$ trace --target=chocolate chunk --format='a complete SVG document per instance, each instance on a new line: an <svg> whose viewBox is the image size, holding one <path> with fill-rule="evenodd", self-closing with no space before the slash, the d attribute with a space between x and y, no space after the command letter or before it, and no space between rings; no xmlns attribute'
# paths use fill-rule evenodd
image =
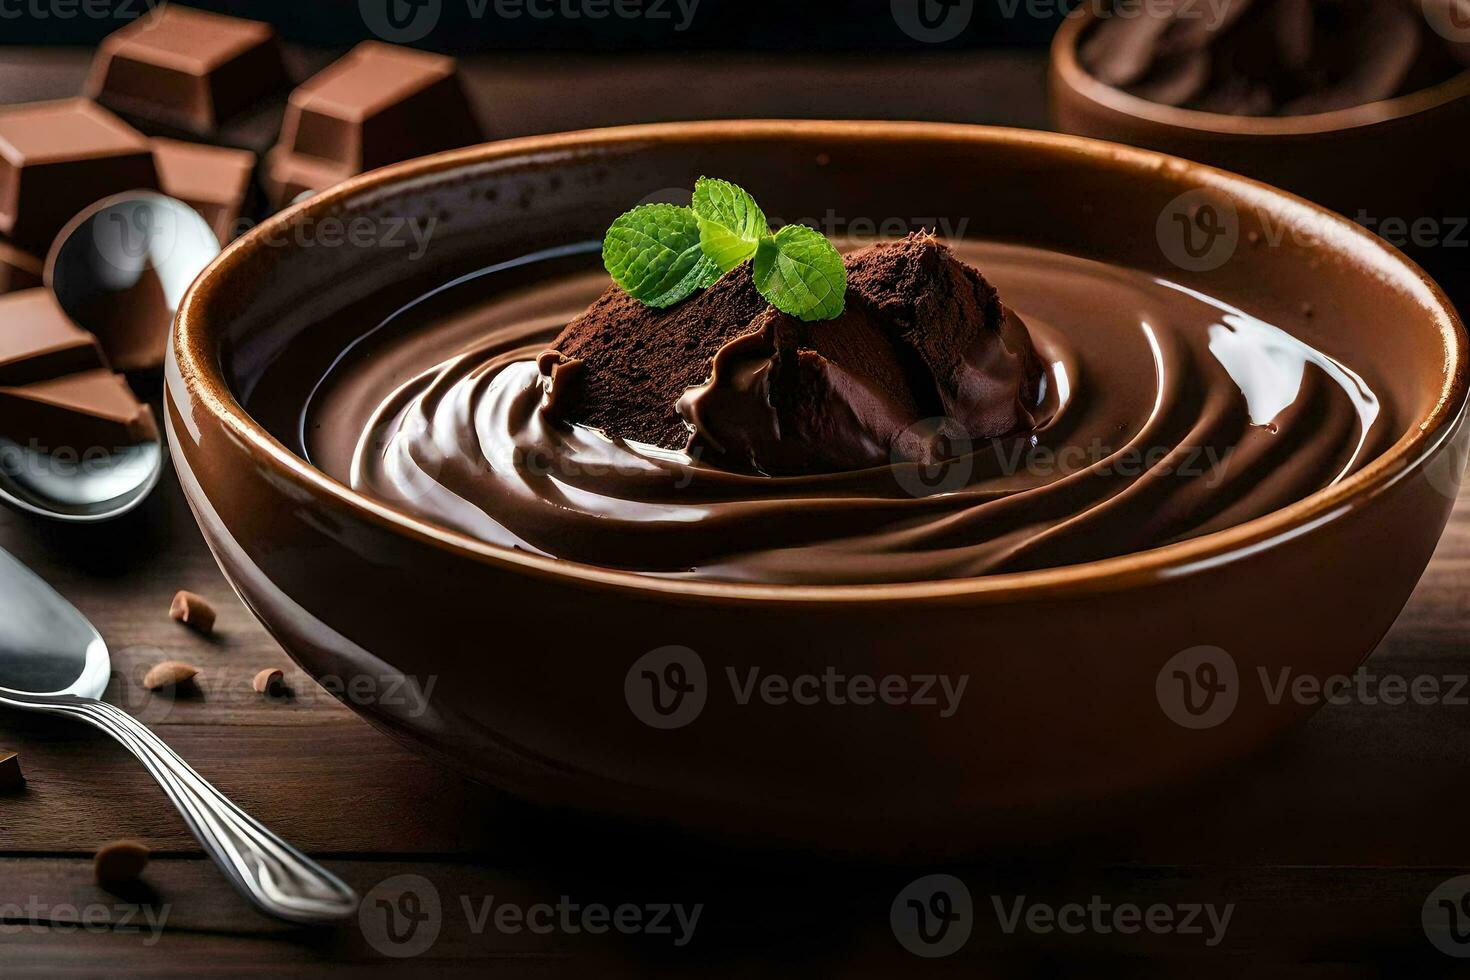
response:
<svg viewBox="0 0 1470 980"><path fill-rule="evenodd" d="M376 42L365 42L299 87L291 94L279 145L271 152L267 167L275 205L284 204L302 190L319 190L348 176L407 159L478 142L483 136L460 83L454 59Z"/></svg>
<svg viewBox="0 0 1470 980"><path fill-rule="evenodd" d="M223 246L242 231L241 219L248 213L256 158L250 151L217 147L157 137L151 141L162 191L190 205L208 222Z"/></svg>
<svg viewBox="0 0 1470 980"><path fill-rule="evenodd" d="M119 370L127 372L153 370L161 366L166 351L167 335L172 319L172 308L166 295L164 282L152 266L137 272L136 279L129 288L98 294L71 308L77 320L98 337L110 363Z"/></svg>
<svg viewBox="0 0 1470 980"><path fill-rule="evenodd" d="M1314 52L1314 13L1312 0L1275 0L1270 10L1270 19L1277 53L1283 66L1292 72L1301 72L1308 68Z"/></svg>
<svg viewBox="0 0 1470 980"><path fill-rule="evenodd" d="M187 686L195 684L200 669L192 665L177 661L165 661L149 669L144 678L144 688L150 691L156 691Z"/></svg>
<svg viewBox="0 0 1470 980"><path fill-rule="evenodd" d="M923 412L951 417L973 438L992 438L1031 425L1025 406L1034 405L1041 372L1026 332L1008 313L995 289L976 269L958 260L949 249L930 236L912 235L902 241L881 243L848 257L849 295L872 312L906 363L909 383Z"/></svg>
<svg viewBox="0 0 1470 980"><path fill-rule="evenodd" d="M216 613L212 606L199 595L182 589L176 595L172 601L169 612L170 618L177 622L187 625L199 632L206 635L212 632L216 621Z"/></svg>
<svg viewBox="0 0 1470 980"><path fill-rule="evenodd" d="M105 368L102 352L94 336L76 326L66 315L50 291L41 287L0 296L0 386L22 386L70 374Z"/></svg>
<svg viewBox="0 0 1470 980"><path fill-rule="evenodd" d="M325 189L356 175L358 171L352 166L295 154L283 146L276 146L267 153L261 179L272 207L281 208L290 204L303 193L312 193Z"/></svg>
<svg viewBox="0 0 1470 980"><path fill-rule="evenodd" d="M1161 62L1151 70L1146 78L1131 88L1132 93L1156 103L1175 106L1182 106L1194 99L1202 92L1209 81L1211 70L1211 61L1207 52L1194 51Z"/></svg>
<svg viewBox="0 0 1470 980"><path fill-rule="evenodd" d="M134 841L118 841L106 845L97 852L94 861L94 874L97 884L106 889L125 888L137 882L149 863L151 852L145 845Z"/></svg>
<svg viewBox="0 0 1470 980"><path fill-rule="evenodd" d="M1421 25L1413 15L1393 4L1369 4L1346 34L1331 38L1324 46L1332 81L1319 90L1296 97L1284 105L1283 112L1288 115L1328 112L1388 99L1401 91L1420 54Z"/></svg>
<svg viewBox="0 0 1470 980"><path fill-rule="evenodd" d="M157 188L157 177L150 146L142 135L106 110L83 98L53 102L28 104L0 109L0 231L21 247L39 254L47 252L56 234L76 214L102 197L138 188Z"/></svg>
<svg viewBox="0 0 1470 980"><path fill-rule="evenodd" d="M286 87L288 82L275 32L268 24L210 13L168 3L106 38L98 48L88 83L88 93L98 101L141 122L155 123L202 137L217 135L223 123Z"/></svg>
<svg viewBox="0 0 1470 980"><path fill-rule="evenodd" d="M1083 62L1094 76L1110 85L1125 87L1142 80L1156 57L1158 47L1171 22L1170 18L1156 15L1151 8L1146 8L1136 16L1109 16L1101 19L1083 41L1079 53Z"/></svg>
<svg viewBox="0 0 1470 980"><path fill-rule="evenodd" d="M573 376L581 378L573 394L557 391L567 418L620 437L668 448L682 448L688 441L689 429L674 407L685 389L704 383L709 378L712 359L724 344L753 330L752 321L767 310L768 304L755 287L749 263L725 275L710 288L673 307L661 310L646 306L616 286L611 287L589 309L566 327L550 347L560 357L542 355L543 374L568 361L581 364Z"/></svg>
<svg viewBox="0 0 1470 980"><path fill-rule="evenodd" d="M42 264L39 259L3 241L0 241L0 295L39 286L42 282Z"/></svg>
<svg viewBox="0 0 1470 980"><path fill-rule="evenodd" d="M266 668L257 672L252 681L252 688L256 693L269 695L281 692L284 680L284 673L280 669L272 668Z"/></svg>
<svg viewBox="0 0 1470 980"><path fill-rule="evenodd" d="M26 781L23 774L18 755L14 753L0 753L0 793L17 793L24 789Z"/></svg>
<svg viewBox="0 0 1470 980"><path fill-rule="evenodd" d="M24 385L0 387L0 436L21 445L33 445L46 452L71 451L79 456L113 451L160 439L151 410L134 396L125 379L105 369L91 370Z"/></svg>

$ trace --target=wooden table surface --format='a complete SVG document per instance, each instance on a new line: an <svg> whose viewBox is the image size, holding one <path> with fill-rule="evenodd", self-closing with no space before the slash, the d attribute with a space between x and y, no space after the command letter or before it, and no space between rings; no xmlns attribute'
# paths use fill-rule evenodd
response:
<svg viewBox="0 0 1470 980"><path fill-rule="evenodd" d="M1403 616L1366 667L1373 678L1434 678L1443 695L1426 704L1353 703L1330 707L1263 755L1188 788L1129 823L1041 849L1013 850L954 867L888 868L723 852L649 835L612 832L590 820L537 813L434 767L372 730L300 672L234 598L208 555L171 475L144 511L107 529L63 529L0 512L0 544L37 570L93 620L109 642L115 673L108 696L152 726L221 791L374 899L364 919L327 932L290 928L259 916L227 886L142 769L110 742L74 727L11 716L0 718L0 749L20 752L29 782L23 794L0 797L0 976L176 976L388 972L510 976L1066 974L1290 973L1329 976L1448 972L1458 966L1425 939L1420 910L1436 885L1470 868L1470 837L1460 822L1470 805L1470 586L1470 499L1462 500L1438 553ZM509 135L660 118L745 115L907 117L1042 126L1043 59L1034 53L929 57L840 58L515 56L467 66L475 96L495 133ZM1006 932L992 902L1024 895L1031 901L1234 905L1229 927L1215 946L1196 935ZM963 879L975 899L975 931L963 949L947 959L919 960L897 944L888 917L895 894L918 875L944 872ZM667 935L511 931L483 917L488 904L699 905L692 942ZM63 96L78 90L87 53L0 49L0 103ZM395 909L404 890L439 896L438 941L410 960L369 919L383 896ZM114 897L92 884L91 855L102 842L133 837L154 850L145 893ZM201 666L201 692L175 701L142 691L142 672L166 658ZM208 641L168 620L169 599L180 587L200 592L219 606L218 637ZM265 700L249 689L252 675L271 665L285 670L291 696Z"/></svg>

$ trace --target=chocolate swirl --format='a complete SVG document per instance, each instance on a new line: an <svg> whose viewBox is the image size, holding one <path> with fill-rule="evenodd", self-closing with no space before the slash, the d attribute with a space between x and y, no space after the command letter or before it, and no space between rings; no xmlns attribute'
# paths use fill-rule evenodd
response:
<svg viewBox="0 0 1470 980"><path fill-rule="evenodd" d="M1279 328L1207 296L1127 270L1018 248L962 243L955 251L984 269L1027 323L1046 369L1040 416L1050 418L1034 434L954 444L954 458L930 465L907 461L834 474L771 476L722 470L679 450L610 439L594 428L558 423L545 411L546 387L534 360L560 326L549 313L595 296L596 277L552 283L514 305L519 313L453 357L423 364L422 345L403 344L372 372L351 369L337 381L337 405L360 404L364 412L322 411L312 420L317 442L352 444L351 486L481 540L567 560L658 575L769 583L867 583L936 580L1064 565L1135 552L1235 525L1288 505L1352 472L1383 447L1389 432L1378 400L1360 375ZM383 373L410 378L390 393L382 388Z"/></svg>

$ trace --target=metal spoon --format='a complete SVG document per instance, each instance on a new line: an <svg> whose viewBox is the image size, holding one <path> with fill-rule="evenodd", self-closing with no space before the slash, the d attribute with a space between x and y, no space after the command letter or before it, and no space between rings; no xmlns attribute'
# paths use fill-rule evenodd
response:
<svg viewBox="0 0 1470 980"><path fill-rule="evenodd" d="M206 222L189 205L158 193L138 191L101 200L73 219L58 237L46 261L44 279L66 312L78 325L98 332L91 320L99 311L128 309L136 316L147 310L159 321L148 328L162 344L186 288L220 251L218 240ZM26 512L61 521L77 523L99 522L119 517L141 504L157 485L165 460L160 443L148 442L84 460L65 459L0 438L0 501Z"/></svg>
<svg viewBox="0 0 1470 980"><path fill-rule="evenodd" d="M199 841L240 892L265 913L294 923L328 923L352 915L359 899L347 885L240 810L131 715L100 700L110 675L110 657L104 640L79 611L11 555L0 550L0 706L63 716L86 722L114 737L140 760L168 794Z"/></svg>

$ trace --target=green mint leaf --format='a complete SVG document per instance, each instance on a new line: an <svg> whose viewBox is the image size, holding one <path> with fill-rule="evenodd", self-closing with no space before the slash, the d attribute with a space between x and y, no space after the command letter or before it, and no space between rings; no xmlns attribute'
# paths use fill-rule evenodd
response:
<svg viewBox="0 0 1470 980"><path fill-rule="evenodd" d="M760 238L748 239L741 237L719 222L701 217L699 219L700 243L705 256L723 273L742 265L756 254Z"/></svg>
<svg viewBox="0 0 1470 980"><path fill-rule="evenodd" d="M825 237L813 229L799 225L787 225L775 235L760 242L754 261L754 281L761 294L779 310L806 322L834 319L844 311L847 273L841 254Z"/></svg>
<svg viewBox="0 0 1470 980"><path fill-rule="evenodd" d="M652 204L636 208L619 217L610 227L603 244L604 265L615 282L633 297L650 306L667 308L717 280L722 271L704 253L701 247L699 222L691 209L668 204Z"/></svg>
<svg viewBox="0 0 1470 980"><path fill-rule="evenodd" d="M740 237L756 240L770 233L766 217L753 197L747 192L733 183L715 178L701 177L696 183L691 205L697 216L721 223Z"/></svg>
<svg viewBox="0 0 1470 980"><path fill-rule="evenodd" d="M702 176L696 183L691 206L700 221L701 241L707 256L725 273L752 258L761 239L771 234L766 217L752 196L732 182Z"/></svg>

